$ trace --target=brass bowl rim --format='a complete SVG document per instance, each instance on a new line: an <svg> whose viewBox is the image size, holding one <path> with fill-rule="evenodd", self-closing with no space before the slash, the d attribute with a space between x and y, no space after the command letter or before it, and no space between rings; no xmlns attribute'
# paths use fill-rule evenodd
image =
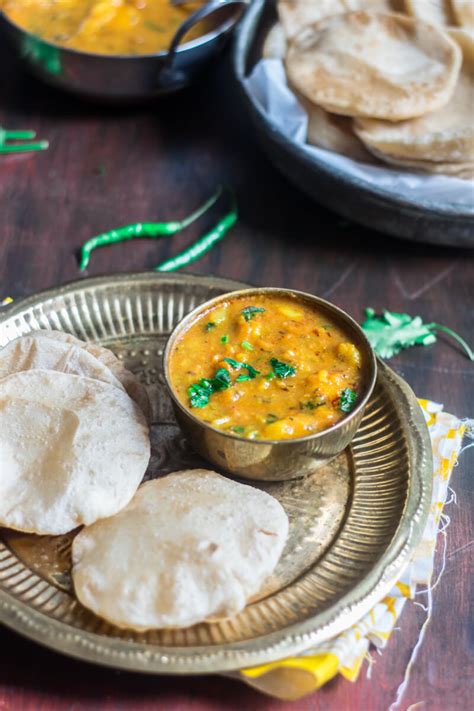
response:
<svg viewBox="0 0 474 711"><path fill-rule="evenodd" d="M16 23L5 11L0 8L0 18L22 35L32 38L53 49L61 50L62 52L69 53L76 56L107 60L125 60L164 59L168 54L168 49L162 50L158 52L139 54L109 54L86 51L64 45L60 43L45 39ZM176 54L182 54L207 44L217 39L222 35L230 31L237 23L235 16L231 16L214 29L188 42L184 42L177 47L175 51Z"/></svg>
<svg viewBox="0 0 474 711"><path fill-rule="evenodd" d="M165 383L170 397L175 405L188 417L199 426L229 439L254 445L288 446L322 439L330 433L333 433L347 424L350 420L354 420L364 409L373 392L377 377L377 361L373 350L362 328L352 317L339 307L324 299L309 293L289 288L277 287L251 287L221 294L198 305L178 322L168 337L163 354L163 370ZM301 437L276 440L272 439L248 439L225 431L211 425L195 416L178 398L173 387L169 371L169 361L171 352L176 341L180 334L188 329L198 317L220 302L248 295L257 294L280 294L291 295L303 300L312 302L316 306L334 313L358 335L366 349L368 375L365 387L365 393L354 409L337 423L321 431Z"/></svg>

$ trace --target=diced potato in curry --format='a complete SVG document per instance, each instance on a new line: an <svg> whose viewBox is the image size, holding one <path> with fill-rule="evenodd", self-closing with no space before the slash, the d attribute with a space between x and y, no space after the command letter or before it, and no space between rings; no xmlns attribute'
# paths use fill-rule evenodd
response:
<svg viewBox="0 0 474 711"><path fill-rule="evenodd" d="M176 342L170 356L170 378L178 398L196 416L214 427L242 437L273 440L298 438L326 429L339 421L355 406L361 379L361 355L356 345L348 340L348 334L309 304L289 295L262 295L232 298L200 316Z"/></svg>

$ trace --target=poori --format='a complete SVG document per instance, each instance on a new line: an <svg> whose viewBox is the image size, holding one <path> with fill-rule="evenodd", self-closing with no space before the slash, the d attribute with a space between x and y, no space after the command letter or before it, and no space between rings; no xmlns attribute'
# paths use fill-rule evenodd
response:
<svg viewBox="0 0 474 711"><path fill-rule="evenodd" d="M455 42L438 27L397 14L378 14L359 11L329 18L305 28L291 41L286 58L286 68L290 83L312 102L333 113L397 121L415 117L437 109L446 104L453 94L461 65L461 51Z"/></svg>
<svg viewBox="0 0 474 711"><path fill-rule="evenodd" d="M40 534L64 534L80 525L93 523L99 518L113 515L130 501L145 473L150 455L148 429L143 413L125 392L117 387L91 378L47 370L27 370L0 379L0 525L22 531Z"/></svg>
<svg viewBox="0 0 474 711"><path fill-rule="evenodd" d="M258 593L264 581L273 571L282 552L288 533L288 518L280 503L270 495L258 489L232 481L214 472L202 470L192 470L174 473L143 484L127 507L117 514L85 528L74 539L72 550L74 590L81 603L96 614L119 627L138 630L188 627L203 621L231 617L244 608L249 597Z"/></svg>

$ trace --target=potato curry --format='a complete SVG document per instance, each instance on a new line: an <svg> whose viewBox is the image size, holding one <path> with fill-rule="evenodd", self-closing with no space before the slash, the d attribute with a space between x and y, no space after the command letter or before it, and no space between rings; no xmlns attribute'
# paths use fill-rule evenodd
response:
<svg viewBox="0 0 474 711"><path fill-rule="evenodd" d="M222 302L199 317L176 342L171 352L169 364L171 381L178 398L195 416L217 428L242 437L269 440L276 440L303 437L325 429L336 423L355 407L361 379L361 353L345 331L308 303L290 295L262 295L238 297Z"/></svg>
<svg viewBox="0 0 474 711"><path fill-rule="evenodd" d="M199 2L186 4L181 6L174 6L167 0L0 0L0 6L11 20L34 35L57 44L83 51L94 53L116 55L139 55L156 53L167 49L179 25L200 6ZM187 41L205 33L206 25L202 23L190 31L186 36Z"/></svg>

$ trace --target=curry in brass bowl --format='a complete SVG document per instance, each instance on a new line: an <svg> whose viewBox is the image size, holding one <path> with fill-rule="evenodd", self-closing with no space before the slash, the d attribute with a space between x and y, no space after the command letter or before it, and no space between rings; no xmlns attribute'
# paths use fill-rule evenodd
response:
<svg viewBox="0 0 474 711"><path fill-rule="evenodd" d="M200 454L232 474L246 478L283 479L295 476L295 470L302 475L320 466L343 450L354 435L375 381L376 371L374 355L360 327L338 308L314 296L284 289L261 288L230 293L204 304L184 319L173 332L165 353L165 373L178 420Z"/></svg>

